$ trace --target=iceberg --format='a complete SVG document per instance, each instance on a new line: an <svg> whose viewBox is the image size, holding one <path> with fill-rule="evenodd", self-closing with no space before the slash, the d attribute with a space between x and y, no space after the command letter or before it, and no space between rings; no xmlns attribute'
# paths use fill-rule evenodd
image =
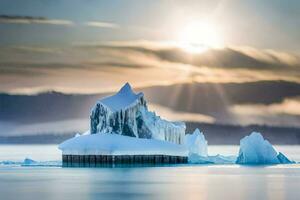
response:
<svg viewBox="0 0 300 200"><path fill-rule="evenodd" d="M90 116L90 129L82 134L78 134L60 144L59 148L62 152L62 156L63 166L89 166L95 164L107 164L146 163L164 164L187 163L188 159L188 151L184 143L186 125L182 122L171 122L163 119L148 110L147 104L143 93L134 93L129 83L126 83L117 93L111 96L100 99L92 109Z"/></svg>
<svg viewBox="0 0 300 200"><path fill-rule="evenodd" d="M134 93L128 82L116 94L99 100L93 108L90 117L90 134L107 133L111 133L140 138L155 139L168 141L177 144L183 144L184 140L186 125L182 122L172 122L162 119L153 112L148 111L147 104L143 93Z"/></svg>
<svg viewBox="0 0 300 200"><path fill-rule="evenodd" d="M189 152L188 159L189 163L194 164L234 164L236 160L236 156L227 156L219 155L209 156L208 153L208 145L203 133L198 129L197 129L191 134L187 134L185 138L185 145Z"/></svg>
<svg viewBox="0 0 300 200"><path fill-rule="evenodd" d="M281 153L278 154L276 150L274 148L270 143L269 141L265 140L261 134L257 132L253 132L248 136L247 136L240 140L240 148L238 157L236 161L237 164L282 164L293 163L293 161L291 161L285 156Z"/></svg>
<svg viewBox="0 0 300 200"><path fill-rule="evenodd" d="M29 158L25 158L23 162L24 165L30 165L38 163L37 162Z"/></svg>
<svg viewBox="0 0 300 200"><path fill-rule="evenodd" d="M201 164L269 164L294 163L283 154L278 153L268 141L263 138L261 134L255 132L240 141L240 149L238 157L217 155L213 156L208 156L208 147L207 142L202 132L198 128L191 134L185 135L186 125L182 122L172 122L161 118L154 112L149 111L143 93L135 93L132 89L128 82L116 94L98 100L91 111L90 118L90 129L84 133L80 134L79 133L59 145L59 149L62 150L63 163L67 166L75 164L106 163L140 163L141 161L147 163L154 160L155 163L185 163L187 162ZM29 160L24 164L37 165L34 161Z"/></svg>
<svg viewBox="0 0 300 200"><path fill-rule="evenodd" d="M207 157L208 155L207 146L207 142L202 132L199 131L199 129L197 129L191 134L187 134L185 137L185 144L188 149L190 154L195 154L203 157Z"/></svg>

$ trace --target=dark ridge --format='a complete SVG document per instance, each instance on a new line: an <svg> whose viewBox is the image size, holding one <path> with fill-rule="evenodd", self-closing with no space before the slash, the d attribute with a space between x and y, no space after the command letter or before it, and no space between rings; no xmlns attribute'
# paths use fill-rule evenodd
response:
<svg viewBox="0 0 300 200"><path fill-rule="evenodd" d="M263 125L251 125L247 126L231 125L212 124L200 123L187 123L187 133L192 133L197 127L204 133L205 137L209 144L216 145L239 145L240 139L248 135L253 131L261 133L265 139L270 140L271 144L286 145L300 145L300 128L292 127L279 127Z"/></svg>
<svg viewBox="0 0 300 200"><path fill-rule="evenodd" d="M300 96L300 84L283 81L261 81L259 82L235 83L218 84L216 83L189 83L166 86L156 86L139 89L136 91L141 91L145 93L146 98L148 102L166 106L178 111L198 113L209 115L215 117L220 123L224 119L232 119L228 111L228 106L236 104L268 104L281 102L286 98L290 98ZM110 93L94 94L67 94L51 91L52 92L42 93L34 95L22 95L0 94L0 121L12 121L25 123L54 121L77 118L88 118L91 108L98 99Z"/></svg>
<svg viewBox="0 0 300 200"><path fill-rule="evenodd" d="M300 145L300 128L278 127L255 125L246 126L230 125L213 124L199 123L187 123L187 133L191 133L197 128L204 132L205 137L209 145L239 145L239 141L244 137L254 131L260 132L263 136L273 144L282 145ZM73 133L57 134L56 133L50 134L42 134L22 136L0 136L0 144L58 144L64 141L69 138L73 137L78 132L71 132Z"/></svg>

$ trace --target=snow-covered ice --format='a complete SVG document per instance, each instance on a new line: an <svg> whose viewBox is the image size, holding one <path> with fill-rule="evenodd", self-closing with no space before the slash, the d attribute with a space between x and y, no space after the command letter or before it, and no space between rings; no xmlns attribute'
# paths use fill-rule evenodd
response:
<svg viewBox="0 0 300 200"><path fill-rule="evenodd" d="M129 83L126 83L120 90L119 92L114 95L104 98L99 101L100 103L106 106L113 112L123 110L125 110L130 107L133 106L138 103L139 100L145 96L141 92L137 94L134 93Z"/></svg>
<svg viewBox="0 0 300 200"><path fill-rule="evenodd" d="M154 139L146 139L124 136L117 134L113 134L103 133L101 134L82 135L77 137L74 137L66 141L59 145L59 149L62 150L62 154L73 155L161 155L184 156L188 156L188 151L184 145L180 145L165 141L158 140Z"/></svg>
<svg viewBox="0 0 300 200"><path fill-rule="evenodd" d="M191 134L187 134L185 137L185 144L188 149L190 154L195 154L200 156L205 157L208 155L207 148L207 142L202 132L201 133L199 129L197 129Z"/></svg>
<svg viewBox="0 0 300 200"><path fill-rule="evenodd" d="M274 148L269 142L270 141L265 140L261 134L257 132L253 132L248 136L247 136L240 140L240 148L238 157L236 161L237 164L280 164L293 163L281 153L278 154L276 150Z"/></svg>
<svg viewBox="0 0 300 200"><path fill-rule="evenodd" d="M134 93L130 85L127 82L116 94L99 100L93 108L90 117L90 133L92 134L111 133L129 136L133 137L164 140L178 144L183 144L184 140L186 125L182 122L171 122L162 119L153 112L149 111L143 93Z"/></svg>

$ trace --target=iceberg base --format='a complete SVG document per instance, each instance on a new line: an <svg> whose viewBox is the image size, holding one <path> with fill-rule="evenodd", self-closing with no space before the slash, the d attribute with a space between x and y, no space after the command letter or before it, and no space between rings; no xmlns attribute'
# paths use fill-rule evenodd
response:
<svg viewBox="0 0 300 200"><path fill-rule="evenodd" d="M63 167L90 167L107 166L115 164L124 164L128 165L133 164L155 164L153 165L161 164L180 164L187 163L188 161L187 157L181 156L158 155L63 155L62 158L63 163Z"/></svg>

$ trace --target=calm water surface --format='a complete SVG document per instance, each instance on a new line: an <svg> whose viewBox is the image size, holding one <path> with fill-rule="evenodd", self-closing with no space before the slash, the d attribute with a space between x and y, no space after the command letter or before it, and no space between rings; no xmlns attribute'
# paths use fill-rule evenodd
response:
<svg viewBox="0 0 300 200"><path fill-rule="evenodd" d="M284 165L252 167L248 167L236 165L190 165L167 167L120 168L72 168L50 167L25 167L9 165L4 165L0 166L0 200L21 199L27 200L36 199L50 200L55 199L70 199L74 200L85 199L140 199L210 199L215 200L224 199L247 199L251 200L260 199L300 199L300 164ZM19 161L27 157L40 161L60 160L60 152L56 150L56 146L50 145L20 146L4 145L0 147L0 161L7 160L12 160ZM208 148L211 154L235 155L238 150L238 146L212 146ZM282 151L294 160L299 161L300 146L277 146L277 150Z"/></svg>

